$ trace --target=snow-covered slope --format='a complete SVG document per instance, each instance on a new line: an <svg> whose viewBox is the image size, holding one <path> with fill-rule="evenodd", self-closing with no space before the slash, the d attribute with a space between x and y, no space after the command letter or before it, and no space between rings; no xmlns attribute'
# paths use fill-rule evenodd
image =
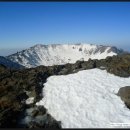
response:
<svg viewBox="0 0 130 130"><path fill-rule="evenodd" d="M37 102L37 105L44 105L47 109L48 111L56 120L61 121L62 124L61 124L63 128L103 128L122 127L120 123L129 123L130 121L130 110L126 107L124 103L116 94L118 92L119 88L130 85L130 77L128 78L123 78L115 76L112 74L107 73L106 70L94 69L90 69L92 70L84 70L77 73L64 76L65 75L59 76L52 76L48 78L46 83L44 84L43 93L44 98L39 102ZM127 126L124 125L124 127L127 127ZM128 127L130 127L130 123L129 125Z"/></svg>
<svg viewBox="0 0 130 130"><path fill-rule="evenodd" d="M10 60L2 56L0 56L0 64L1 64L9 68L17 69L24 68L24 66L22 66L17 63L13 62Z"/></svg>
<svg viewBox="0 0 130 130"><path fill-rule="evenodd" d="M43 45L39 44L30 48L14 54L7 57L9 59L22 65L30 68L31 67L35 67L41 65L50 66L55 65L59 65L69 63L74 63L78 60L83 60L87 61L89 58L94 59L103 59L107 57L108 56L112 56L122 52L115 47L104 46L100 45L84 44L61 44Z"/></svg>

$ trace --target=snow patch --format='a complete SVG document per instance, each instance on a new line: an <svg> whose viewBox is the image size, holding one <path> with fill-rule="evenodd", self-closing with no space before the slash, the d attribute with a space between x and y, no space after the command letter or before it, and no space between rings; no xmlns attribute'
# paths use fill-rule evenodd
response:
<svg viewBox="0 0 130 130"><path fill-rule="evenodd" d="M44 106L53 117L57 120L62 122L62 128L110 128L117 127L111 124L113 123L126 123L130 122L130 111L125 105L123 101L116 95L119 89L119 88L130 85L130 77L128 78L124 78L116 76L112 74L108 74L106 70L94 69L90 69L92 70L84 70L74 74L65 75L57 76L52 76L48 78L46 83L44 85L43 92L44 98L40 101L35 104L38 105L44 105ZM120 127L122 126L117 126Z"/></svg>
<svg viewBox="0 0 130 130"><path fill-rule="evenodd" d="M26 100L26 104L30 104L34 102L34 97L31 97Z"/></svg>

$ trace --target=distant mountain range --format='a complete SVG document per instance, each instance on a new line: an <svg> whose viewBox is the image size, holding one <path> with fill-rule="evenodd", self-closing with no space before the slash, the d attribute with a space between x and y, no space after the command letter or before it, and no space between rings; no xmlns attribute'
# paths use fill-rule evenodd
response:
<svg viewBox="0 0 130 130"><path fill-rule="evenodd" d="M117 47L99 45L87 44L58 44L46 45L38 44L34 46L16 53L8 56L6 58L12 61L28 68L35 67L41 65L47 66L60 65L68 63L74 63L78 60L81 60L88 61L89 58L94 59L104 59L108 56L111 56L123 53L124 51L120 49L115 48Z"/></svg>

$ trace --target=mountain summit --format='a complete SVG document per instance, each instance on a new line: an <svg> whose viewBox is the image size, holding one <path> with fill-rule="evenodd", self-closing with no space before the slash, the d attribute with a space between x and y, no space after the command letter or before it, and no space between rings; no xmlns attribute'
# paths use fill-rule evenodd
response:
<svg viewBox="0 0 130 130"><path fill-rule="evenodd" d="M7 58L14 62L18 63L28 68L35 67L41 65L47 66L58 65L69 63L74 63L78 60L82 60L87 61L89 58L94 59L104 59L108 56L111 56L116 55L122 53L122 50L115 48L117 47L99 45L87 44L56 44L46 45L38 44L34 46L29 48L29 49L24 50L11 55L7 56Z"/></svg>

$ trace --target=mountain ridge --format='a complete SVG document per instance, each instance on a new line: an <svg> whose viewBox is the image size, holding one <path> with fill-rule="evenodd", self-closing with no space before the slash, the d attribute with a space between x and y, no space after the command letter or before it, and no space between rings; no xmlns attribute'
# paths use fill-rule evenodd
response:
<svg viewBox="0 0 130 130"><path fill-rule="evenodd" d="M17 63L10 60L3 56L0 56L0 65L3 65L7 67L8 68L17 69L21 69L25 67Z"/></svg>
<svg viewBox="0 0 130 130"><path fill-rule="evenodd" d="M108 56L111 56L119 54L124 52L123 50L119 49L118 49L114 46L109 46L99 45L80 43L76 43L78 44L47 44L49 45L43 44L37 44L29 48L16 53L11 55L7 56L7 60L8 59L19 64L24 66L28 68L35 67L41 65L47 66L60 65L68 63L74 63L78 60L81 60L88 61L89 58L94 59L104 59Z"/></svg>

